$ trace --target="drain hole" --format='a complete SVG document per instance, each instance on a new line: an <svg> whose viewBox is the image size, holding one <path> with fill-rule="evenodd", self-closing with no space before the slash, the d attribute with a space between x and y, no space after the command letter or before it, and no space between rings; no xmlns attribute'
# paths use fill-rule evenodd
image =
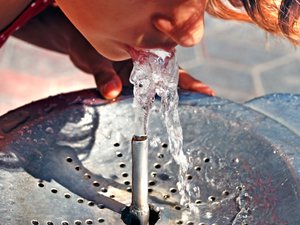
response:
<svg viewBox="0 0 300 225"><path fill-rule="evenodd" d="M66 221L62 221L61 224L62 225L68 225L70 224Z"/></svg>
<svg viewBox="0 0 300 225"><path fill-rule="evenodd" d="M201 200L196 200L195 203L196 204L198 205L202 203Z"/></svg>
<svg viewBox="0 0 300 225"><path fill-rule="evenodd" d="M155 163L154 166L156 169L160 169L161 167L162 166L158 163Z"/></svg>
<svg viewBox="0 0 300 225"><path fill-rule="evenodd" d="M43 183L38 183L38 187L42 187L40 188L44 187L44 184Z"/></svg>
<svg viewBox="0 0 300 225"><path fill-rule="evenodd" d="M194 222L189 221L188 220L187 225L194 225Z"/></svg>
<svg viewBox="0 0 300 225"><path fill-rule="evenodd" d="M172 193L176 193L178 191L174 188L171 188L170 191Z"/></svg>
<svg viewBox="0 0 300 225"><path fill-rule="evenodd" d="M68 199L71 198L71 195L67 193L63 196Z"/></svg>
<svg viewBox="0 0 300 225"><path fill-rule="evenodd" d="M91 179L91 175L87 173L85 173L84 176L85 179Z"/></svg>
<svg viewBox="0 0 300 225"><path fill-rule="evenodd" d="M236 189L236 190L241 191L242 191L242 187L241 186L237 186Z"/></svg>
<svg viewBox="0 0 300 225"><path fill-rule="evenodd" d="M128 187L125 189L129 192L132 192L132 188Z"/></svg>
<svg viewBox="0 0 300 225"><path fill-rule="evenodd" d="M70 157L67 157L66 160L66 161L70 163L74 160Z"/></svg>
<svg viewBox="0 0 300 225"><path fill-rule="evenodd" d="M154 186L156 183L157 182L152 180L150 181L149 182L149 186Z"/></svg>
<svg viewBox="0 0 300 225"><path fill-rule="evenodd" d="M197 171L201 171L201 167L199 166L197 166L193 168Z"/></svg>
<svg viewBox="0 0 300 225"><path fill-rule="evenodd" d="M99 218L98 221L100 223L104 223L106 221L102 218Z"/></svg>
<svg viewBox="0 0 300 225"><path fill-rule="evenodd" d="M164 158L164 154L160 153L158 153L157 156L159 158Z"/></svg>
<svg viewBox="0 0 300 225"><path fill-rule="evenodd" d="M39 225L39 222L35 220L33 220L31 221L32 225Z"/></svg>
<svg viewBox="0 0 300 225"><path fill-rule="evenodd" d="M124 181L125 186L126 185L130 185L130 181Z"/></svg>
<svg viewBox="0 0 300 225"><path fill-rule="evenodd" d="M115 143L114 146L115 147L119 147L121 145L119 143Z"/></svg>
<svg viewBox="0 0 300 225"><path fill-rule="evenodd" d="M126 164L125 163L121 163L118 165L122 168L125 168L126 166Z"/></svg>
<svg viewBox="0 0 300 225"><path fill-rule="evenodd" d="M214 202L216 199L217 198L213 196L209 196L208 199L209 201Z"/></svg>
<svg viewBox="0 0 300 225"><path fill-rule="evenodd" d="M89 202L88 203L89 206L94 206L95 204L95 203L91 201Z"/></svg>
<svg viewBox="0 0 300 225"><path fill-rule="evenodd" d="M148 193L152 193L153 191L153 189L149 188L148 191Z"/></svg>
<svg viewBox="0 0 300 225"><path fill-rule="evenodd" d="M104 209L106 207L102 204L99 204L97 205L99 209Z"/></svg>
<svg viewBox="0 0 300 225"><path fill-rule="evenodd" d="M76 170L78 171L82 168L80 166L76 166L75 169Z"/></svg>
<svg viewBox="0 0 300 225"><path fill-rule="evenodd" d="M93 184L93 186L98 187L100 186L100 183L96 181L94 181Z"/></svg>
<svg viewBox="0 0 300 225"><path fill-rule="evenodd" d="M163 148L167 148L168 146L168 144L167 143L163 143L162 146Z"/></svg>
<svg viewBox="0 0 300 225"><path fill-rule="evenodd" d="M57 189L53 189L55 188L51 189L51 192L55 194L58 192Z"/></svg>
<svg viewBox="0 0 300 225"><path fill-rule="evenodd" d="M120 152L116 152L117 157L122 157L124 155Z"/></svg>
<svg viewBox="0 0 300 225"><path fill-rule="evenodd" d="M187 174L186 177L187 180L192 180L193 177L191 176L193 175Z"/></svg>
<svg viewBox="0 0 300 225"><path fill-rule="evenodd" d="M229 191L226 190L222 192L222 195L227 196L230 194Z"/></svg>
<svg viewBox="0 0 300 225"><path fill-rule="evenodd" d="M115 195L110 195L110 198L115 198Z"/></svg>
<svg viewBox="0 0 300 225"><path fill-rule="evenodd" d="M79 220L77 220L73 222L75 223L73 224L78 225L82 225L82 222Z"/></svg>
<svg viewBox="0 0 300 225"><path fill-rule="evenodd" d="M206 157L203 159L205 163L206 163L210 162L210 158Z"/></svg>
<svg viewBox="0 0 300 225"><path fill-rule="evenodd" d="M79 203L83 203L85 201L81 198L78 198L77 201Z"/></svg>
<svg viewBox="0 0 300 225"><path fill-rule="evenodd" d="M174 208L177 210L181 210L181 207L178 205L177 204Z"/></svg>
<svg viewBox="0 0 300 225"><path fill-rule="evenodd" d="M151 176L154 177L158 176L157 175L157 173L155 172L151 172Z"/></svg>
<svg viewBox="0 0 300 225"><path fill-rule="evenodd" d="M107 189L105 188L101 188L101 192L106 193L107 191Z"/></svg>
<svg viewBox="0 0 300 225"><path fill-rule="evenodd" d="M54 223L52 222L47 222L47 225L54 225Z"/></svg>
<svg viewBox="0 0 300 225"><path fill-rule="evenodd" d="M93 221L90 219L89 219L85 221L87 225L88 224L93 224Z"/></svg>
<svg viewBox="0 0 300 225"><path fill-rule="evenodd" d="M128 177L128 173L124 172L123 174L122 172L122 177Z"/></svg>
<svg viewBox="0 0 300 225"><path fill-rule="evenodd" d="M166 194L165 195L164 193L163 198L166 199L170 198L170 195Z"/></svg>
<svg viewBox="0 0 300 225"><path fill-rule="evenodd" d="M177 223L175 224L179 225L183 224L183 221L179 220L175 222Z"/></svg>

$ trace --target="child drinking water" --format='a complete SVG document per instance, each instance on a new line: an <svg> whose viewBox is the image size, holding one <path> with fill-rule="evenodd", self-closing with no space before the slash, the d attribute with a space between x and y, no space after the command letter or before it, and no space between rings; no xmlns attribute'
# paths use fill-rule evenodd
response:
<svg viewBox="0 0 300 225"><path fill-rule="evenodd" d="M7 38L12 35L38 46L68 54L75 65L79 68L88 73L94 74L97 86L99 90L105 98L114 98L120 93L122 86L127 84L132 65L128 52L128 48L160 48L169 51L177 45L188 47L192 46L200 42L204 31L205 12L224 19L232 19L251 22L270 32L287 38L295 44L299 44L300 30L299 20L300 12L300 3L296 0L213 0L90 0L86 1L78 0L57 0L54 7L52 0L11 0L2 2L0 10L0 46L4 43ZM180 70L179 86L185 89L213 95L213 91L201 82L194 79L185 71Z"/></svg>

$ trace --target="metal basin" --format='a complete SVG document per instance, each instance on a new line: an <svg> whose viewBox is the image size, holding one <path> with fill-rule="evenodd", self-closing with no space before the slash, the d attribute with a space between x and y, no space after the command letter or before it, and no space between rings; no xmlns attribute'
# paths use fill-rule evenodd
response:
<svg viewBox="0 0 300 225"><path fill-rule="evenodd" d="M186 184L200 187L200 196L191 196L191 204L198 209L197 213L189 210L190 205L179 204L180 197L176 184L178 180L178 166L173 160L168 150L168 138L158 110L154 110L150 118L149 135L149 202L161 209L161 220L156 224L223 225L235 224L260 225L300 225L299 181L300 173L300 144L298 118L294 114L300 110L298 96L284 95L274 95L254 100L243 105L234 103L223 99L185 92L181 92L179 109L184 137L184 150L188 157L190 164L189 172L186 176ZM130 142L134 129L131 91L125 91L119 99L111 102L101 99L95 90L83 91L60 95L32 103L8 113L0 118L0 225L46 224L76 224L122 224L120 210L131 202L131 165ZM284 107L284 113L279 109L281 102Z"/></svg>

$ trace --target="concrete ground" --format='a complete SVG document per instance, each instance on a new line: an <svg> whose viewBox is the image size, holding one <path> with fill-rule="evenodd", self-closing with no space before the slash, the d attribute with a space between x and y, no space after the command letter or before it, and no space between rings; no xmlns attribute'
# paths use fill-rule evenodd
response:
<svg viewBox="0 0 300 225"><path fill-rule="evenodd" d="M178 48L178 58L180 65L196 77L214 89L217 95L238 102L243 102L256 97L271 93L279 92L300 93L300 53L298 49L287 42L278 38L274 38L252 25L242 23L218 20L207 16L205 34L202 43L192 48ZM94 87L94 81L92 76L87 75L75 68L66 56L38 48L27 44L11 37L4 47L0 51L0 115L29 102L60 93Z"/></svg>

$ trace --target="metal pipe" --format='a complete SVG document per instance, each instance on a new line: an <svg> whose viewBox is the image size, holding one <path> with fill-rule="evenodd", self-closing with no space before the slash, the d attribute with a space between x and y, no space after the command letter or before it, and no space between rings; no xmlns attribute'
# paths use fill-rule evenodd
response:
<svg viewBox="0 0 300 225"><path fill-rule="evenodd" d="M148 143L147 136L143 135L141 136L134 135L132 139L131 145L132 151L132 201L130 206L123 209L121 213L121 218L126 225L155 225L160 218L160 212L153 206L148 204Z"/></svg>
<svg viewBox="0 0 300 225"><path fill-rule="evenodd" d="M148 193L148 143L147 136L133 136L132 141L132 202L130 208L130 213L140 222L134 223L140 225L149 225L149 216Z"/></svg>

